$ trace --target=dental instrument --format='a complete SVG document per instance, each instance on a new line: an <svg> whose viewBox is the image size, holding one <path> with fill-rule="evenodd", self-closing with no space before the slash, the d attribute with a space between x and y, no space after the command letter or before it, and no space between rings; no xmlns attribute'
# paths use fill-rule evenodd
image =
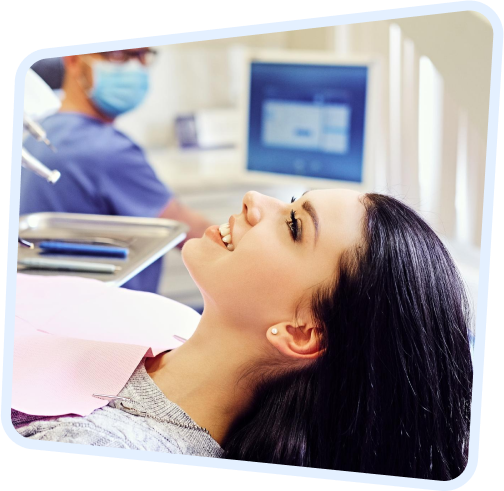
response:
<svg viewBox="0 0 504 491"><path fill-rule="evenodd" d="M47 138L47 134L45 130L36 122L29 116L25 113L23 117L23 125L26 130L38 141L45 143L53 152L57 151L55 147L51 144L49 139Z"/></svg>
<svg viewBox="0 0 504 491"><path fill-rule="evenodd" d="M26 247L30 249L32 249L34 248L34 244L30 242L20 238L19 236L18 239L18 243L24 247Z"/></svg>
<svg viewBox="0 0 504 491"><path fill-rule="evenodd" d="M100 256L126 258L129 252L128 248L94 244L59 241L43 241L38 244L39 248L48 253L71 254Z"/></svg>
<svg viewBox="0 0 504 491"><path fill-rule="evenodd" d="M104 273L111 274L121 269L121 268L112 264L100 263L96 263L76 261L45 258L26 258L18 261L19 264L28 268L33 269L82 272L99 273Z"/></svg>

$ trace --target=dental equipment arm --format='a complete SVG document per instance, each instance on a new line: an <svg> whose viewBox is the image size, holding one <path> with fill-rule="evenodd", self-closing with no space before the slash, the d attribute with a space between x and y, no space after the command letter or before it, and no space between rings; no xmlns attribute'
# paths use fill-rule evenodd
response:
<svg viewBox="0 0 504 491"><path fill-rule="evenodd" d="M22 166L32 171L38 175L42 177L52 184L56 183L59 179L61 175L59 171L55 170L50 170L37 159L30 154L25 148L22 148L21 159Z"/></svg>
<svg viewBox="0 0 504 491"><path fill-rule="evenodd" d="M38 141L40 141L44 143L48 146L56 153L56 150L47 137L45 130L36 122L29 116L25 113L23 117L23 125L26 130Z"/></svg>
<svg viewBox="0 0 504 491"><path fill-rule="evenodd" d="M37 118L42 118L57 111L61 105L60 101L49 86L30 68L26 75L25 82L25 86L23 116L23 128L27 131L38 141L42 141L54 151L56 150L48 139L45 130L34 120ZM47 180L49 183L53 184L57 182L61 175L59 171L49 169L22 147L21 156L21 165ZM18 242L22 247L33 248L34 246L31 242L21 239L18 235Z"/></svg>
<svg viewBox="0 0 504 491"><path fill-rule="evenodd" d="M57 111L61 105L61 102L47 84L33 70L29 69L26 76L25 83L23 122L23 127L27 131L38 141L44 142L47 145L54 151L56 151L49 140L45 131L35 120L43 118ZM22 165L53 184L57 182L60 177L60 172L56 170L50 170L46 166L33 156L24 148L22 148Z"/></svg>

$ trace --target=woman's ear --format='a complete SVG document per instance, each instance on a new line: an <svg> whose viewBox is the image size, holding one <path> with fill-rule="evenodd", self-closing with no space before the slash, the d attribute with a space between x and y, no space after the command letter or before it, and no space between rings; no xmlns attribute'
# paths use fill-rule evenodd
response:
<svg viewBox="0 0 504 491"><path fill-rule="evenodd" d="M300 359L312 359L316 358L322 354L324 350L320 348L318 329L315 325L310 324L293 326L293 323L278 323L267 330L267 339L280 353L291 358Z"/></svg>

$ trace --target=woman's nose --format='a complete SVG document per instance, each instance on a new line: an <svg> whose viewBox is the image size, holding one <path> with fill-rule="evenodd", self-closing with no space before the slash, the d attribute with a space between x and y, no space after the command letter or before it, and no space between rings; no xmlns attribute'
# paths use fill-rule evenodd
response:
<svg viewBox="0 0 504 491"><path fill-rule="evenodd" d="M252 226L254 226L261 220L260 201L260 193L253 191L249 191L244 195L243 202L243 210L248 223Z"/></svg>
<svg viewBox="0 0 504 491"><path fill-rule="evenodd" d="M250 225L255 226L275 205L276 200L255 191L249 191L244 196L243 201L244 213Z"/></svg>

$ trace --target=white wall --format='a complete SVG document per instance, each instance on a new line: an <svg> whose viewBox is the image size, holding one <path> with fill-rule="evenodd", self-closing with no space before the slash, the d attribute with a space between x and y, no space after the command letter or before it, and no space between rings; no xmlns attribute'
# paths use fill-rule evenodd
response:
<svg viewBox="0 0 504 491"><path fill-rule="evenodd" d="M241 69L240 59L243 47L286 48L288 33L271 34L175 45L155 47L159 54L151 73L151 89L144 104L136 110L118 119L117 126L130 135L143 146L152 147L175 145L175 139L173 122L177 114L208 108L236 106L241 83L240 79Z"/></svg>

